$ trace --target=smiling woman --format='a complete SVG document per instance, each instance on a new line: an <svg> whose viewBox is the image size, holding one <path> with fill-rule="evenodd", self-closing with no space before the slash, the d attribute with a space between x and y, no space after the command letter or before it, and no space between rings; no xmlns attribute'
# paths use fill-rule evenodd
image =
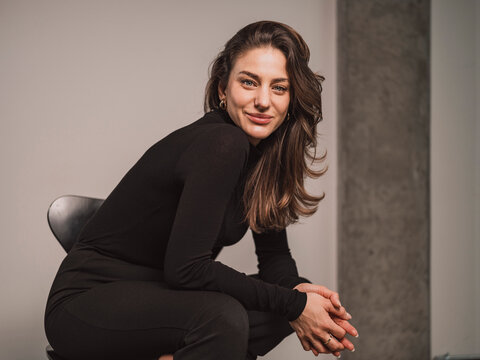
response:
<svg viewBox="0 0 480 360"><path fill-rule="evenodd" d="M316 171L309 168L310 161L315 160L316 126L321 119L320 84L322 78L308 68L309 50L299 34L286 25L269 20L248 25L227 42L225 48L214 61L205 96L206 115L153 144L122 179L81 232L76 243L60 266L49 295L45 317L45 328L48 340L57 353L66 359L118 360L137 359L185 360L194 359L253 359L268 352L295 330L304 349L339 356L342 349L353 350L353 345L344 335L358 335L348 321L351 317L341 305L337 294L300 276L288 245L286 227L300 216L313 214L321 197L309 195L304 188L304 176L318 177L326 170ZM248 276L215 260L222 247L239 242L249 227L252 231L260 273Z"/></svg>
<svg viewBox="0 0 480 360"><path fill-rule="evenodd" d="M287 116L290 99L286 66L286 59L282 52L272 47L253 48L237 58L231 71L227 85L225 89L219 88L219 96L224 103L227 111L233 122L244 131L253 145L257 145L261 140L266 138L281 125Z"/></svg>
<svg viewBox="0 0 480 360"><path fill-rule="evenodd" d="M252 230L259 232L269 229L280 230L297 221L299 216L310 216L317 210L316 204L324 197L308 194L304 186L304 176L320 177L327 169L316 171L310 167L313 162L326 160L326 153L318 159L315 154L317 142L317 123L322 120L321 83L325 78L311 71L308 65L310 54L308 46L297 32L287 25L274 22L263 21L247 25L225 44L225 48L212 63L211 76L206 88L205 111L220 108L225 110L234 123L245 132L250 142L262 151L263 156L247 177L243 199L246 211L246 220Z"/></svg>

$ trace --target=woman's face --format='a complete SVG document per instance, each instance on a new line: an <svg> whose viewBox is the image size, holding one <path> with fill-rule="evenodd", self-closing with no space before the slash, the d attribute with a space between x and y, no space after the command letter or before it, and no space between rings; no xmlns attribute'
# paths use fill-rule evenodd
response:
<svg viewBox="0 0 480 360"><path fill-rule="evenodd" d="M219 97L226 100L227 106L227 112L236 125L240 127L247 135L251 144L256 145L262 140L266 138L281 125L287 115L290 99L290 86L286 66L286 58L280 50L270 47L253 48L237 58L231 71L225 91L219 88Z"/></svg>

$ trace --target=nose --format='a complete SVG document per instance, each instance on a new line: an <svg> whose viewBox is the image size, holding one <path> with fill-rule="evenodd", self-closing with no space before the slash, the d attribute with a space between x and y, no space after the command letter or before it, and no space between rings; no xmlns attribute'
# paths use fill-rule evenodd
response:
<svg viewBox="0 0 480 360"><path fill-rule="evenodd" d="M270 105L270 89L267 87L259 87L257 90L255 100L255 107L258 108L263 109L267 109Z"/></svg>

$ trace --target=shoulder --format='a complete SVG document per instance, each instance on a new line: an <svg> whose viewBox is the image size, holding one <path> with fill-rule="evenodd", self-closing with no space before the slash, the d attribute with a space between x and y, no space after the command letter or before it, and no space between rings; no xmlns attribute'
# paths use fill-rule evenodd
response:
<svg viewBox="0 0 480 360"><path fill-rule="evenodd" d="M219 113L214 111L206 114L203 118L192 124L195 128L196 133L193 139L189 150L197 152L215 154L222 156L232 155L240 153L248 155L250 148L249 142L247 137L243 130L229 121L228 121Z"/></svg>
<svg viewBox="0 0 480 360"><path fill-rule="evenodd" d="M170 150L171 155L177 154L176 158L182 157L185 154L210 152L213 153L225 154L239 152L249 152L250 148L247 136L227 115L217 111L212 111L205 114L200 118L191 123L172 132L151 146L147 151L156 153L166 156Z"/></svg>
<svg viewBox="0 0 480 360"><path fill-rule="evenodd" d="M246 134L237 126L226 122L223 120L213 119L207 113L205 116L191 125L189 140L184 149L177 165L177 171L183 173L200 168L205 169L230 169L230 170L242 168L247 162L250 149L250 145Z"/></svg>

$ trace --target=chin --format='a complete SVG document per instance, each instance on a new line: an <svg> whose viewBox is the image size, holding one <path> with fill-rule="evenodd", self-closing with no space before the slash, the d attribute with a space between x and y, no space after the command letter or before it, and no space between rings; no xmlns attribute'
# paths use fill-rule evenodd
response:
<svg viewBox="0 0 480 360"><path fill-rule="evenodd" d="M255 132L250 132L248 133L249 137L256 139L259 141L260 141L268 137L271 133L272 132L261 131L263 132L253 131Z"/></svg>
<svg viewBox="0 0 480 360"><path fill-rule="evenodd" d="M260 139L264 139L268 137L273 131L271 126L251 125L246 129L249 136Z"/></svg>

